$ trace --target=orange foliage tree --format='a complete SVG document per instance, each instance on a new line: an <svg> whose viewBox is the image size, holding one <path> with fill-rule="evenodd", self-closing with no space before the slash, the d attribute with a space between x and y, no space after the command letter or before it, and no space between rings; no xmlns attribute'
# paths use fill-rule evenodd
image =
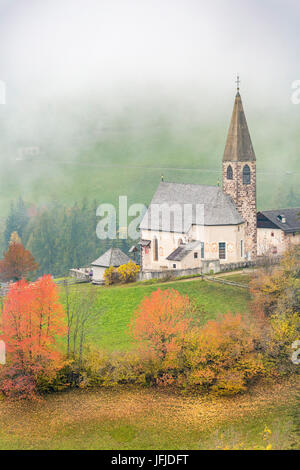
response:
<svg viewBox="0 0 300 470"><path fill-rule="evenodd" d="M135 340L142 343L146 342L150 351L157 357L164 360L169 353L174 353L178 348L177 338L184 335L190 327L192 320L191 316L192 306L187 296L181 294L173 289L168 289L164 291L158 289L151 294L150 298L144 298L131 323L131 332Z"/></svg>
<svg viewBox="0 0 300 470"><path fill-rule="evenodd" d="M38 266L30 252L24 248L23 244L19 243L12 243L4 254L4 258L0 262L0 279L3 281L7 281L12 280L17 281L27 276L37 270Z"/></svg>
<svg viewBox="0 0 300 470"><path fill-rule="evenodd" d="M0 387L4 394L24 398L32 398L36 395L39 381L52 380L59 369L63 367L63 359L61 354L57 349L56 344L57 338L64 335L66 331L63 316L63 309L58 299L58 292L57 287L49 274L32 283L22 280L12 285L4 301L1 325L2 334L0 338L5 341L8 361L5 367L1 369Z"/></svg>

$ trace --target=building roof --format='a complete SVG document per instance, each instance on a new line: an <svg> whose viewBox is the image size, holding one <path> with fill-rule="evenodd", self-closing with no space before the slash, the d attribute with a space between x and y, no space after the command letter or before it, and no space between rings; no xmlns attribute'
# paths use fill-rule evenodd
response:
<svg viewBox="0 0 300 470"><path fill-rule="evenodd" d="M188 254L195 250L201 243L200 241L194 241L187 244L182 244L167 257L167 260L174 261L180 261L185 258Z"/></svg>
<svg viewBox="0 0 300 470"><path fill-rule="evenodd" d="M175 183L161 182L140 225L140 229L149 230L185 233L190 229L191 225L207 225L211 226L226 225L238 225L244 222L235 205L230 196L224 193L220 187L203 185ZM167 211L171 212L171 217L168 216Z"/></svg>
<svg viewBox="0 0 300 470"><path fill-rule="evenodd" d="M233 112L229 129L224 153L223 157L223 161L255 161L256 159L247 123L240 94L238 91L235 99Z"/></svg>
<svg viewBox="0 0 300 470"><path fill-rule="evenodd" d="M138 244L143 247L146 247L150 245L151 241L152 240L145 240L141 239Z"/></svg>
<svg viewBox="0 0 300 470"><path fill-rule="evenodd" d="M117 267L123 264L127 264L130 260L130 258L118 248L111 248L107 251L101 256L97 259L91 263L91 266L105 267L109 267L112 266Z"/></svg>
<svg viewBox="0 0 300 470"><path fill-rule="evenodd" d="M281 229L286 233L290 233L300 231L300 208L292 208L290 209L284 209L264 211L258 212L257 217L257 228L268 228Z"/></svg>

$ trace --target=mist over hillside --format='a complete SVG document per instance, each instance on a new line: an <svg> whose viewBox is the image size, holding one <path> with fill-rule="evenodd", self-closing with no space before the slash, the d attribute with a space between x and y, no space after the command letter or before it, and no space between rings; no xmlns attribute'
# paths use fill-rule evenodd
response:
<svg viewBox="0 0 300 470"><path fill-rule="evenodd" d="M299 205L299 107L291 103L292 85L298 77L298 2L294 0L239 1L235 0L209 2L169 0L165 2L140 0L46 0L42 2L35 0L1 1L0 5L0 41L2 48L0 59L1 80L5 86L5 103L0 106L1 137L0 142L0 206L3 218L7 214L11 200L21 195L27 204L47 204L54 199L69 204L86 197L101 202L117 202L119 195L127 195L130 202L148 203L163 174L165 180L209 184L217 184L220 179L221 161L230 120L236 87L236 72L241 74L241 93L258 163L258 208Z"/></svg>
<svg viewBox="0 0 300 470"><path fill-rule="evenodd" d="M234 93L231 93L231 102L226 96L227 112L218 112L217 102L213 108L215 116L210 112L204 113L200 101L192 107L176 102L154 103L151 108L134 102L116 111L95 103L89 107L83 103L71 102L45 105L28 120L23 116L19 120L20 126L16 126L16 111L5 122L1 147L1 208L4 214L8 210L10 201L21 195L28 204L48 204L53 198L69 204L84 198L93 199L100 203L107 202L117 203L119 195L127 195L130 202L148 203L163 174L165 181L200 183L217 185L221 178L221 162L232 109ZM278 113L267 110L256 110L249 101L243 101L257 158L258 172L258 206L265 209L300 204L298 183L300 172L298 120L295 112ZM20 155L20 151L29 147L38 147L37 155ZM292 190L295 194L294 200L288 199Z"/></svg>

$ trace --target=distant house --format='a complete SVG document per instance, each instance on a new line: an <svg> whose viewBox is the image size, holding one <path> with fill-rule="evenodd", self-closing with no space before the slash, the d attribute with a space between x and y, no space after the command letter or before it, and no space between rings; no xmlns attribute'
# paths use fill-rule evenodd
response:
<svg viewBox="0 0 300 470"><path fill-rule="evenodd" d="M92 281L96 283L102 283L104 280L104 273L106 269L111 266L116 267L116 268L123 264L127 264L130 260L128 256L118 248L111 248L97 259L91 263L91 269L93 274L92 277Z"/></svg>
<svg viewBox="0 0 300 470"><path fill-rule="evenodd" d="M43 153L42 150L41 146L37 145L27 144L28 145L24 144L20 146L19 146L17 150L17 154L16 159L18 161L32 158L37 157L41 157Z"/></svg>
<svg viewBox="0 0 300 470"><path fill-rule="evenodd" d="M267 255L281 255L290 246L300 243L300 208L295 208L293 209L283 209L258 212L257 217L258 250L258 256Z"/></svg>

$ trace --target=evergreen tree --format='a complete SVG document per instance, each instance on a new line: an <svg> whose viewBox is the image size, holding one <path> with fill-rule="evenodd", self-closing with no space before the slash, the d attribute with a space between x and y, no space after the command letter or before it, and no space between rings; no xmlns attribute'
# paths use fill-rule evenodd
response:
<svg viewBox="0 0 300 470"><path fill-rule="evenodd" d="M23 200L20 196L15 206L12 202L11 205L10 212L6 221L4 236L5 245L6 249L8 247L11 235L13 232L17 232L20 238L23 239L23 234L26 228L29 218L28 219L26 208Z"/></svg>

